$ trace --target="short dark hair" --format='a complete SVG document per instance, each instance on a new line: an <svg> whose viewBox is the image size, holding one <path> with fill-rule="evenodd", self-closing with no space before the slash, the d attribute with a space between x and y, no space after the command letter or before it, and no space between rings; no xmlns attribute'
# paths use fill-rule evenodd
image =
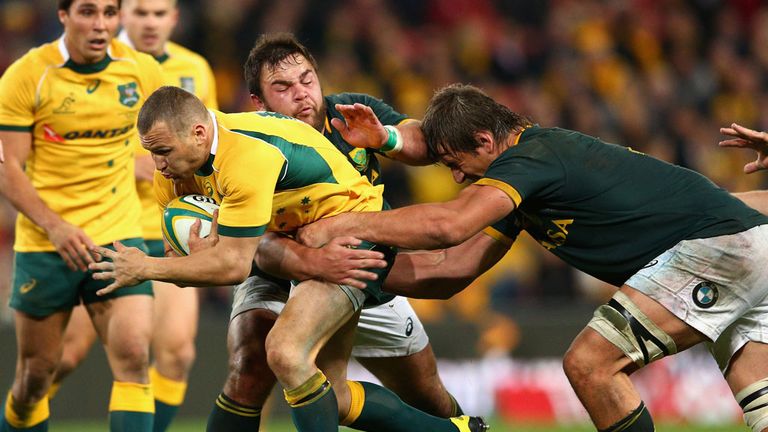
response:
<svg viewBox="0 0 768 432"><path fill-rule="evenodd" d="M258 97L263 99L263 93L260 86L261 75L263 66L273 69L290 57L294 58L298 56L302 56L307 59L314 69L318 70L317 62L307 48L299 42L292 33L280 32L281 33L262 34L256 41L248 56L244 66L244 76L250 93Z"/></svg>
<svg viewBox="0 0 768 432"><path fill-rule="evenodd" d="M68 11L72 4L74 0L58 0L57 9L59 10L63 10ZM119 9L121 6L121 0L117 0L117 5Z"/></svg>
<svg viewBox="0 0 768 432"><path fill-rule="evenodd" d="M438 161L442 154L455 154L459 152L475 152L480 145L474 135L480 131L489 131L497 143L502 141L512 133L516 133L533 124L532 119L514 112L494 100L477 87L461 84L452 84L437 91L431 99L422 122L422 129L428 148L428 154L433 161Z"/></svg>
<svg viewBox="0 0 768 432"><path fill-rule="evenodd" d="M162 121L178 136L189 133L192 124L205 119L208 114L206 107L194 94L175 86L163 86L150 95L144 103L138 114L137 127L140 136L148 133L157 122Z"/></svg>

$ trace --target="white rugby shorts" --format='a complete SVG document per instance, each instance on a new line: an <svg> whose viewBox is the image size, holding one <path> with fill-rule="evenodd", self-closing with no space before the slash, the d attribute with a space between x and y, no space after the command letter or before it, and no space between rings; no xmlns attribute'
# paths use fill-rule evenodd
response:
<svg viewBox="0 0 768 432"><path fill-rule="evenodd" d="M732 356L749 341L768 343L768 225L761 225L740 233L709 238L682 241L653 260L629 279L626 284L658 302L680 319L710 338L709 348L722 371L726 371Z"/></svg>
<svg viewBox="0 0 768 432"><path fill-rule="evenodd" d="M425 329L407 299L398 295L389 302L378 306L362 309L352 352L353 357L398 357L411 355L422 351L429 342ZM254 309L267 309L279 315L288 299L288 292L277 283L258 276L251 276L244 282L234 287L232 311L230 319L246 311Z"/></svg>

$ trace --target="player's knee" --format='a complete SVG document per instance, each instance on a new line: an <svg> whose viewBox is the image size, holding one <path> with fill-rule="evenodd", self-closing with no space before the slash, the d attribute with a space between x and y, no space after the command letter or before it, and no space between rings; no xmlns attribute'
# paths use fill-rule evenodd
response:
<svg viewBox="0 0 768 432"><path fill-rule="evenodd" d="M304 369L306 361L305 354L298 346L290 341L277 337L273 337L271 333L267 338L266 343L266 356L268 365L277 377L291 376L296 373Z"/></svg>
<svg viewBox="0 0 768 432"><path fill-rule="evenodd" d="M768 378L765 378L748 386L736 394L735 398L744 412L744 419L746 424L755 432L762 432L768 429Z"/></svg>
<svg viewBox="0 0 768 432"><path fill-rule="evenodd" d="M147 344L144 344L137 340L132 341L124 341L124 343L115 343L108 347L112 357L117 363L115 366L121 372L127 373L131 375L145 375L149 364L149 349Z"/></svg>
<svg viewBox="0 0 768 432"><path fill-rule="evenodd" d="M188 343L182 343L171 346L160 347L156 350L155 359L158 370L163 371L163 375L179 380L185 379L193 364L196 358L196 351L194 343L191 341Z"/></svg>
<svg viewBox="0 0 768 432"><path fill-rule="evenodd" d="M594 360L590 354L590 348L584 344L577 341L567 350L563 358L563 369L569 381L575 389L589 384L593 380L597 378L595 364Z"/></svg>
<svg viewBox="0 0 768 432"><path fill-rule="evenodd" d="M19 377L22 391L23 398L20 402L25 403L29 403L38 401L46 394L48 385L52 376L55 372L58 366L57 362L47 358L24 358L20 366L21 372Z"/></svg>

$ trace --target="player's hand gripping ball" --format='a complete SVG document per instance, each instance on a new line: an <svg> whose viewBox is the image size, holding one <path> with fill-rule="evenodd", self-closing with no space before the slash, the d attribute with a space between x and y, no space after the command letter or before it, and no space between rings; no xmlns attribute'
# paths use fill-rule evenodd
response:
<svg viewBox="0 0 768 432"><path fill-rule="evenodd" d="M200 238L209 236L214 211L220 207L212 198L202 195L185 195L174 199L167 204L162 216L162 228L163 236L177 254L184 256L189 255L189 236L192 225L197 219L201 219Z"/></svg>

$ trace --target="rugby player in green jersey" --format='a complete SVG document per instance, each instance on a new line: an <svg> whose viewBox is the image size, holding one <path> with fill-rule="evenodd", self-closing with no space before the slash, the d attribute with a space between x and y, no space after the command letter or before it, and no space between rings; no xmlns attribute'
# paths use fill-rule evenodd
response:
<svg viewBox="0 0 768 432"><path fill-rule="evenodd" d="M151 152L156 165L155 190L160 206L185 193L204 193L220 203L218 214L218 240L213 246L183 257L150 258L140 250L115 243L116 250L96 246L92 251L112 261L89 264L96 280L114 280L99 294L106 294L144 280L162 280L186 286L225 285L239 283L248 278L261 236L267 231L290 233L317 219L348 211L377 211L383 207L382 187L373 185L352 166L336 147L312 127L291 117L269 112L226 114L210 111L193 95L176 87L165 86L153 93L142 107L137 123L143 146ZM300 431L337 431L340 423L362 430L475 432L487 429L481 419L465 416L447 419L435 417L406 405L393 393L378 385L346 380L346 371L360 308L389 301L393 296L383 293L381 287L395 254L392 249L363 242L352 242L351 258L360 264L354 267L376 271L377 280L369 280L364 289L315 279L303 280L292 287L289 299L266 339L265 345L268 364L283 387L295 424Z"/></svg>
<svg viewBox="0 0 768 432"><path fill-rule="evenodd" d="M507 249L500 241L477 239L476 234L492 224L491 234L513 240L523 229L554 255L583 271L620 288L611 300L596 310L593 318L572 344L564 358L564 371L596 427L602 431L653 432L653 420L627 376L650 362L706 342L743 412L746 424L756 432L768 432L768 334L765 330L768 312L768 218L697 173L574 131L541 127L502 106L473 86L452 85L435 93L421 125L431 155L451 169L456 182L472 181L455 200L438 204L424 204L366 215L346 214L321 220L300 230L298 239L313 247L339 235L352 236L376 243L416 249L445 249L440 260L428 262L417 254L401 255L386 288L418 294L438 282L443 286L452 279L459 288L497 262ZM738 196L749 204L751 196Z"/></svg>
<svg viewBox="0 0 768 432"><path fill-rule="evenodd" d="M65 28L62 38L32 49L7 69L0 80L0 137L5 145L7 160L0 169L0 191L19 212L16 229L13 284L10 305L15 311L18 358L14 382L4 404L0 430L47 430L49 413L47 393L61 355L64 329L74 306L83 302L105 347L114 379L109 405L111 430L152 431L154 407L147 371L152 320L152 285L145 282L114 296L98 297L95 292L105 284L87 273L87 263L94 261L86 248L95 244L108 245L117 240L143 246L140 218L141 208L133 177L134 166L132 146L138 141L134 121L144 99L162 83L160 68L152 58L113 40L118 24L119 0L58 0L58 18Z"/></svg>
<svg viewBox="0 0 768 432"><path fill-rule="evenodd" d="M244 67L246 80L255 106L260 110L273 111L299 119L322 133L345 155L350 164L376 184L381 182L378 151L352 146L349 142L367 142L367 128L348 129L335 105L360 103L370 108L379 121L398 131L404 143L400 152L390 151L386 155L411 163L426 159L423 143L411 144L413 140L421 140L420 122L409 119L380 100L367 95L347 93L323 96L315 59L290 33L264 34L256 42ZM246 429L258 430L260 422L260 411L276 382L274 374L269 368L264 347L265 339L288 297L290 282L272 277L254 275L235 288L231 319L228 329L229 366L226 383L214 406L208 421L208 432L236 431ZM458 404L446 390L437 372L436 360L424 328L415 312L405 298L397 297L386 303L362 310L358 324L352 355L408 404L438 417L451 417L461 414ZM327 260L329 255L309 254L302 257L302 269L317 268L323 271L334 268L326 264L312 265L314 256ZM330 280L328 275L316 274L310 276ZM301 279L307 276L292 274L290 278Z"/></svg>

